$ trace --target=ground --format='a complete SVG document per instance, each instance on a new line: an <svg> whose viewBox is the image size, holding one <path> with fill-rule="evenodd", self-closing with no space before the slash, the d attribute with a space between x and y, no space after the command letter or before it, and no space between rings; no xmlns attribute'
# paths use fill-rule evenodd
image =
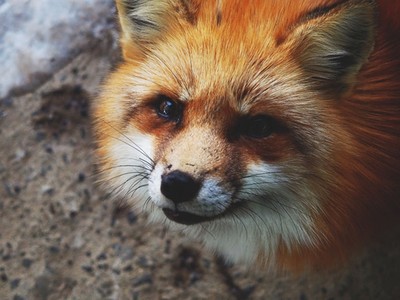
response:
<svg viewBox="0 0 400 300"><path fill-rule="evenodd" d="M85 35L85 46L62 57L61 62L38 80L9 87L1 93L0 104L0 299L123 299L344 299L363 299L383 300L400 299L400 239L379 242L361 251L345 264L335 268L298 274L291 274L249 269L239 265L225 265L211 253L203 249L201 245L161 226L147 224L146 216L123 207L109 198L106 191L96 184L97 177L93 154L93 142L90 123L90 109L103 78L118 61L119 54L115 25L101 30L101 36ZM114 23L113 17L109 17L107 22ZM0 1L0 15L2 5L8 1ZM8 76L5 69L2 76Z"/></svg>

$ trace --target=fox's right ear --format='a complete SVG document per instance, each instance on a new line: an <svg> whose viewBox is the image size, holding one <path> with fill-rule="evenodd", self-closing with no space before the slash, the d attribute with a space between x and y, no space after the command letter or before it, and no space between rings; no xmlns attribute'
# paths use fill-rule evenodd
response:
<svg viewBox="0 0 400 300"><path fill-rule="evenodd" d="M150 50L152 45L156 44L166 33L178 28L179 23L184 22L189 22L193 24L197 10L199 0L116 0L119 20L121 28L121 45L123 53L125 59L132 59L137 60L141 58L146 52Z"/></svg>
<svg viewBox="0 0 400 300"><path fill-rule="evenodd" d="M376 9L374 1L368 0L350 0L340 2L336 5L316 9L307 14L299 23L297 27L288 35L287 42L299 65L303 70L311 85L318 90L336 94L340 96L350 90L355 83L357 75L363 65L367 60L374 47Z"/></svg>

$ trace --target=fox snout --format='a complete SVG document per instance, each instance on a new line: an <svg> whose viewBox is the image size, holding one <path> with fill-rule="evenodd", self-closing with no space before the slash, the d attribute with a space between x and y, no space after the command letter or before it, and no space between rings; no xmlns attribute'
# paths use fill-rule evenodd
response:
<svg viewBox="0 0 400 300"><path fill-rule="evenodd" d="M156 164L150 176L149 185L150 196L152 200L159 208L163 209L164 214L172 221L185 224L193 224L219 217L223 213L229 209L234 201L233 196L238 189L237 177L240 172L237 167L240 163L231 161L234 151L226 151L231 148L214 127L210 127L207 129L190 126L170 139L168 145L161 151L156 159ZM189 216L190 213L190 222L186 220Z"/></svg>
<svg viewBox="0 0 400 300"><path fill-rule="evenodd" d="M160 190L163 195L169 199L174 203L177 204L193 200L197 195L200 189L201 185L200 180L197 180L190 175L186 173L179 170L175 170L169 173L161 175L161 183Z"/></svg>

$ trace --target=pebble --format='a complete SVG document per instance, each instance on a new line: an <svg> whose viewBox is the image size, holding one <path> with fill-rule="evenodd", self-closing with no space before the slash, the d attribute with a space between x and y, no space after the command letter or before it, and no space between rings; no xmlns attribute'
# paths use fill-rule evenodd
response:
<svg viewBox="0 0 400 300"><path fill-rule="evenodd" d="M102 253L98 255L96 259L99 261L102 260L106 260L107 258L107 257L106 253Z"/></svg>
<svg viewBox="0 0 400 300"><path fill-rule="evenodd" d="M147 258L144 256L140 256L137 261L137 263L140 267L144 268L149 267L149 263Z"/></svg>
<svg viewBox="0 0 400 300"><path fill-rule="evenodd" d="M80 182L81 183L85 181L86 177L84 173L79 173L78 176L78 182Z"/></svg>
<svg viewBox="0 0 400 300"><path fill-rule="evenodd" d="M124 273L125 272L129 272L133 271L133 269L132 265L129 265L123 268Z"/></svg>
<svg viewBox="0 0 400 300"><path fill-rule="evenodd" d="M83 270L90 274L93 274L93 270L94 271L92 266L86 265L85 265L81 267Z"/></svg>
<svg viewBox="0 0 400 300"><path fill-rule="evenodd" d="M153 282L152 275L149 273L147 273L135 279L132 283L134 287L140 286L146 284L152 284Z"/></svg>
<svg viewBox="0 0 400 300"><path fill-rule="evenodd" d="M46 134L43 132L39 131L38 133L37 131L35 138L37 142L40 142L46 139Z"/></svg>
<svg viewBox="0 0 400 300"><path fill-rule="evenodd" d="M53 154L54 153L53 149L51 145L45 145L44 148L47 154L48 153L49 154Z"/></svg>
<svg viewBox="0 0 400 300"><path fill-rule="evenodd" d="M54 254L58 254L60 252L60 248L57 246L50 246L49 249L50 252Z"/></svg>
<svg viewBox="0 0 400 300"><path fill-rule="evenodd" d="M3 261L7 261L10 260L11 257L10 254L7 254L2 257Z"/></svg>
<svg viewBox="0 0 400 300"><path fill-rule="evenodd" d="M43 185L41 188L41 193L44 195L50 195L54 193L54 188L53 188L49 185Z"/></svg>
<svg viewBox="0 0 400 300"><path fill-rule="evenodd" d="M132 211L130 211L127 215L127 219L129 224L132 225L136 223L138 218L137 219L137 215Z"/></svg>
<svg viewBox="0 0 400 300"><path fill-rule="evenodd" d="M113 268L112 271L114 274L119 275L121 274L121 270L117 268Z"/></svg>
<svg viewBox="0 0 400 300"><path fill-rule="evenodd" d="M15 289L19 286L21 279L19 278L15 278L17 279L13 279L10 283L11 289Z"/></svg>
<svg viewBox="0 0 400 300"><path fill-rule="evenodd" d="M27 152L25 150L18 148L15 152L15 160L19 162L20 161L26 157L27 156Z"/></svg>
<svg viewBox="0 0 400 300"><path fill-rule="evenodd" d="M100 264L97 266L99 270L108 270L109 269L109 265L105 263L106 264Z"/></svg>
<svg viewBox="0 0 400 300"><path fill-rule="evenodd" d="M31 266L33 262L33 260L28 258L24 258L22 261L22 266L26 268L27 269L29 269Z"/></svg>

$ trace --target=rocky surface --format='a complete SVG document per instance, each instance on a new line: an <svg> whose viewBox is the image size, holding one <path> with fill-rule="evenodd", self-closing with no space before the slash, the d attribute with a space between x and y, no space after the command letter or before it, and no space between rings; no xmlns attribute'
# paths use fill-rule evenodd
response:
<svg viewBox="0 0 400 300"><path fill-rule="evenodd" d="M65 0L19 1L4 1L0 2L1 69L5 67L3 53L15 55L16 45L5 40L15 42L10 28L23 28L17 34L25 33L31 40L39 34L45 40L57 43L57 50L44 47L46 51L40 54L45 60L54 56L58 64L32 64L29 68L17 69L3 76L1 83L0 113L0 299L210 299L366 299L381 300L400 299L400 245L398 238L375 245L340 268L295 275L253 270L246 270L242 265L226 266L196 243L175 232L166 231L162 226L148 225L145 215L134 212L110 200L106 192L96 185L96 170L92 156L93 144L90 125L90 106L98 90L101 80L118 60L119 52L117 48L113 9L109 1L94 0L80 1ZM13 61L35 60L38 43L24 45L24 52ZM39 30L33 25L41 22L45 16L56 23L63 19L62 27L46 26ZM24 13L31 21L25 25L18 14L13 16L23 3L28 5ZM95 10L90 14L82 9L84 17L72 16L79 10L77 5ZM60 5L56 11L41 11L46 4ZM9 62L5 71L14 68ZM38 73L45 75L35 82ZM65 35L65 39L53 38Z"/></svg>
<svg viewBox="0 0 400 300"><path fill-rule="evenodd" d="M0 98L5 97L8 93L21 94L32 90L50 78L52 73L66 64L75 56L94 45L89 42L95 39L102 39L104 30L110 29L113 25L114 13L114 8L112 0L42 0L38 1L22 0L0 0L0 69L3 75L0 81Z"/></svg>

